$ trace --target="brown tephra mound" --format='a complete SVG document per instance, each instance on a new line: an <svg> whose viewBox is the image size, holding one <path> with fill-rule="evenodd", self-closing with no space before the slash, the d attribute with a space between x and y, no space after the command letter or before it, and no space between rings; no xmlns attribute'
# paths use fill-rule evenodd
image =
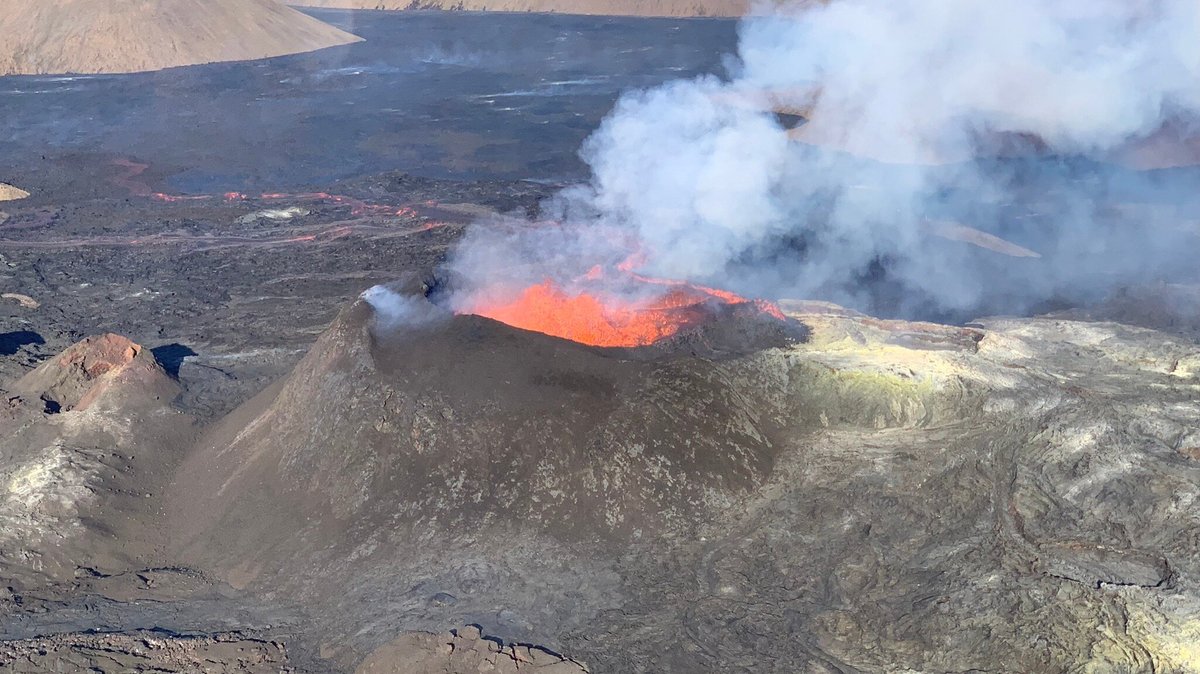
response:
<svg viewBox="0 0 1200 674"><path fill-rule="evenodd" d="M355 670L355 674L517 674L521 672L536 672L540 674L581 674L589 671L584 665L535 646L505 645L495 640L483 638L477 627L469 626L443 634L417 632L405 634L377 649Z"/></svg>
<svg viewBox="0 0 1200 674"><path fill-rule="evenodd" d="M290 4L306 6L333 8L395 10L444 10L555 13L591 15L659 17L739 17L753 10L754 4L749 0L298 0Z"/></svg>
<svg viewBox="0 0 1200 674"><path fill-rule="evenodd" d="M173 393L175 385L149 351L122 336L110 333L86 338L70 347L54 358L42 364L16 382L12 390L27 399L42 399L48 411L84 410L112 391L121 390L132 394L164 396Z"/></svg>
<svg viewBox="0 0 1200 674"><path fill-rule="evenodd" d="M271 0L8 0L0 14L0 74L113 73L149 71L172 67L223 61L251 60L305 52L361 40L355 36Z"/></svg>
<svg viewBox="0 0 1200 674"><path fill-rule="evenodd" d="M9 201L23 199L29 196L29 192L5 183L0 183L0 201ZM0 21L4 20L1 17Z"/></svg>

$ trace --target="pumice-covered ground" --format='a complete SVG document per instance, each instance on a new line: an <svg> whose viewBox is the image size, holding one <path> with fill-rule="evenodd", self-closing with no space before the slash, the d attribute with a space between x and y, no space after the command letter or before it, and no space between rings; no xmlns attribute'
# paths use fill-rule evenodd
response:
<svg viewBox="0 0 1200 674"><path fill-rule="evenodd" d="M983 318L964 327L878 319L818 302L780 301L786 320L758 325L734 312L648 348L602 349L448 312L424 298L465 224L488 212L532 213L550 188L529 183L437 182L393 173L334 185L321 193L220 195L182 200L138 184L125 170L125 193L81 194L64 202L38 194L5 204L0 233L0 280L23 297L0 303L4 402L0 412L0 664L14 671L448 672L469 671L962 671L1189 672L1200 668L1200 533L1194 505L1200 494L1200 354L1186 286L1126 291L1103 305L1034 318ZM388 287L437 318L406 328L383 322L359 292L400 279Z"/></svg>

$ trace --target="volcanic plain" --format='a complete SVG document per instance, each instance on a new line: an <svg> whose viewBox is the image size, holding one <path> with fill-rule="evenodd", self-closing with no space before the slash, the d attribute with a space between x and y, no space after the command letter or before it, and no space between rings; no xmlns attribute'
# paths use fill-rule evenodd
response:
<svg viewBox="0 0 1200 674"><path fill-rule="evenodd" d="M823 303L783 301L784 322L751 329L738 314L645 348L599 348L448 312L436 304L442 262L467 225L490 213L531 216L553 188L528 182L454 182L386 174L338 183L322 193L171 195L131 174L129 161L95 165L94 181L136 188L127 196L30 197L7 204L0 242L5 285L31 300L4 302L4 530L3 662L17 672L69 667L132 671L467 671L453 652L501 671L532 661L564 671L853 671L914 670L1071 671L1086 662L1106 671L1188 671L1194 664L1196 589L1197 408L1194 399L1200 356L1181 287L1167 307L1129 297L1055 317L984 319L967 327L880 320ZM428 308L435 320L396 330L359 293L380 283Z"/></svg>

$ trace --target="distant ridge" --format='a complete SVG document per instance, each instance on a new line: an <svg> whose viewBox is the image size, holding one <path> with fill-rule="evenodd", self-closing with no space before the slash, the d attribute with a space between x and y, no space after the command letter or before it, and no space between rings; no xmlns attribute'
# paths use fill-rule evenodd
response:
<svg viewBox="0 0 1200 674"><path fill-rule="evenodd" d="M272 0L6 0L0 10L0 75L22 74L115 73L150 71L179 66L226 61L251 60L304 52L360 41L357 37Z"/></svg>
<svg viewBox="0 0 1200 674"><path fill-rule="evenodd" d="M754 3L750 0L292 0L289 4L312 7L391 10L444 10L553 13L594 15L661 17L739 17L749 12Z"/></svg>

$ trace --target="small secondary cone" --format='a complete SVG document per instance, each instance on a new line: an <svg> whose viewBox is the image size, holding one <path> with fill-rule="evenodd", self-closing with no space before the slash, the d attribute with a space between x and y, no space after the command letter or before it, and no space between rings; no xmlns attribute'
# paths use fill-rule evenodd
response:
<svg viewBox="0 0 1200 674"><path fill-rule="evenodd" d="M150 351L117 334L103 334L85 338L5 387L0 402L0 566L8 586L20 589L73 581L80 568L109 571L127 568L161 544L153 525L161 508L149 495L158 493L159 481L176 462L171 448L183 445L192 435L191 419L169 406L181 389ZM29 669L50 672L58 667Z"/></svg>
<svg viewBox="0 0 1200 674"><path fill-rule="evenodd" d="M129 73L215 62L259 59L306 52L358 41L362 39L272 0L9 0L0 11L0 75L75 73Z"/></svg>
<svg viewBox="0 0 1200 674"><path fill-rule="evenodd" d="M47 411L54 412L86 409L103 399L118 397L124 400L133 397L162 397L177 393L177 386L157 361L151 352L123 336L108 333L83 339L27 374L14 384L13 391L26 399L43 401Z"/></svg>

